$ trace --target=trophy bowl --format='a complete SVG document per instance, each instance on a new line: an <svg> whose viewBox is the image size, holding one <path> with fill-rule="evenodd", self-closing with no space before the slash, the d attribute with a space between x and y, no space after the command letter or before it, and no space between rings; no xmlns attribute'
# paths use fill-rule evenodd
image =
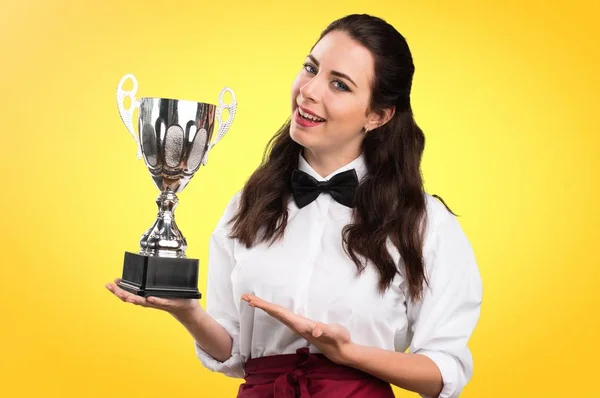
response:
<svg viewBox="0 0 600 398"><path fill-rule="evenodd" d="M154 223L140 238L140 249L137 253L125 252L122 278L118 285L129 292L146 297L200 298L201 294L197 289L199 260L186 257L187 242L175 221L174 212L178 202L177 194L183 190L200 167L207 164L208 155L213 146L223 138L233 120L237 106L234 92L226 86L220 93L218 106L214 104L167 98L144 97L136 101L137 81L132 74L127 74L121 80L117 88L117 104L123 122L136 141L138 149L138 159L142 158L156 186L160 192L155 201L158 207L158 214ZM133 111L138 108L138 134L133 127ZM228 91L234 100L229 104L223 103L223 97ZM133 80L133 89L128 91L122 89L127 80ZM215 119L219 125L216 138L213 142ZM223 122L222 113L226 109L229 113L227 121ZM130 106L126 109L123 102L129 96Z"/></svg>

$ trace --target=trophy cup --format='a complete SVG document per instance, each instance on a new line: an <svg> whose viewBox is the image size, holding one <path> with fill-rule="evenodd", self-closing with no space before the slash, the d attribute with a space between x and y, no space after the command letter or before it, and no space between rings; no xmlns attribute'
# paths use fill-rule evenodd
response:
<svg viewBox="0 0 600 398"><path fill-rule="evenodd" d="M182 191L200 167L207 164L207 158L212 147L220 141L228 130L235 115L237 105L234 92L228 87L223 88L219 96L219 105L165 98L141 98L139 102L135 98L138 86L136 78L131 74L126 74L117 86L117 104L122 121L137 143L137 157L143 159L152 178L160 193L156 200L159 210L154 224L141 236L139 253L125 252L122 278L118 285L123 289L142 297L200 298L201 294L197 289L199 260L186 258L187 241L175 223L174 211L178 203L177 193ZM133 111L138 108L138 137L133 126ZM226 105L222 99L227 91L232 95L232 103ZM216 139L212 142L215 117L219 124ZM123 87L127 80L132 80L133 88L127 92ZM229 114L228 120L223 122L222 113L226 108ZM132 104L126 109L123 102L127 96Z"/></svg>

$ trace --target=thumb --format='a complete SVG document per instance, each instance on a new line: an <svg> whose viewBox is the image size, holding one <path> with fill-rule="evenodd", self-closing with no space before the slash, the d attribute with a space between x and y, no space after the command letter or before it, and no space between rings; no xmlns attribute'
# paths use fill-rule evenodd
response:
<svg viewBox="0 0 600 398"><path fill-rule="evenodd" d="M312 336L316 338L323 337L328 337L329 335L328 325L321 323L317 323L313 329L312 334Z"/></svg>
<svg viewBox="0 0 600 398"><path fill-rule="evenodd" d="M316 325L314 329L312 334L314 338L319 338L327 342L344 343L351 341L351 337L347 329L343 326L339 324L336 323L332 324L320 324Z"/></svg>

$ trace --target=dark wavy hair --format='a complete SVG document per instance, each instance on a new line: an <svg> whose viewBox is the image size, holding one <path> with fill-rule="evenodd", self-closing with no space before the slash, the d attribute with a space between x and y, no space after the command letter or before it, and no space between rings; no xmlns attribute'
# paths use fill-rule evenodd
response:
<svg viewBox="0 0 600 398"><path fill-rule="evenodd" d="M424 134L414 120L410 102L410 97L414 68L411 52L405 38L392 26L380 18L363 14L353 14L334 21L321 34L318 41L332 31L342 31L369 50L374 58L374 79L372 83L369 109L376 111L395 107L394 115L387 123L367 133L362 143L362 149L368 172L357 189L355 206L351 223L345 226L342 232L344 249L356 265L359 275L365 268L368 260L376 267L380 276L378 288L382 294L389 288L395 276L403 269L411 300L416 300L422 297L424 283L428 284L424 270L423 245L426 223L426 199L420 167L425 141ZM292 194L291 176L303 147L290 138L290 118L267 144L261 164L251 176L243 188L238 209L231 221L233 225L231 235L247 247L263 242L273 243L283 236L288 220L288 202ZM402 264L395 264L387 246L388 240L399 250Z"/></svg>

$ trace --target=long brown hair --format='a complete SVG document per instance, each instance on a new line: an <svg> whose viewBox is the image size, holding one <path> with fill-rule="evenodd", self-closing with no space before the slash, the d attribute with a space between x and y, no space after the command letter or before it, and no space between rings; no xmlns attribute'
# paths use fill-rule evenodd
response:
<svg viewBox="0 0 600 398"><path fill-rule="evenodd" d="M345 226L342 232L345 251L356 265L359 275L365 268L367 259L377 268L380 278L378 287L381 294L388 289L397 273L404 269L404 276L408 283L410 299L416 300L422 297L423 285L427 284L423 256L423 244L426 227L426 199L420 167L425 141L424 134L415 122L410 103L410 94L414 69L411 52L403 36L384 20L373 16L353 14L334 21L321 33L319 40L332 31L343 31L370 51L374 58L374 78L369 109L380 110L394 106L396 110L393 116L386 124L367 133L362 143L362 149L368 172L357 189L356 202L351 223ZM268 143L260 166L251 176L243 188L238 209L231 221L233 225L231 235L247 247L263 242L272 243L283 237L288 218L288 202L292 196L291 176L303 147L290 138L290 122L289 118ZM399 250L402 264L395 264L387 246L388 240Z"/></svg>

